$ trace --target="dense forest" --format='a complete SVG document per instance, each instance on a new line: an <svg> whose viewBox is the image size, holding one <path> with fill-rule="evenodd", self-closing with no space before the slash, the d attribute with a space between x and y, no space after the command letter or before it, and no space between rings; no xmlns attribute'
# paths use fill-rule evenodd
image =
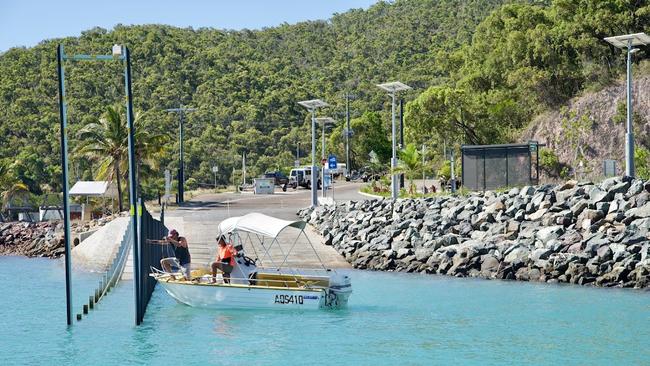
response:
<svg viewBox="0 0 650 366"><path fill-rule="evenodd" d="M186 116L185 133L186 171L190 187L214 181L211 166L219 166L218 181L223 184L238 177L242 153L246 153L249 174L256 175L270 169L285 169L293 164L298 144L304 163L310 148L309 114L296 102L319 97L332 105L318 113L338 120L329 133L328 151L342 156L346 95L351 94L350 108L354 133L351 143L353 167L366 166L372 149L384 163L390 155L389 132L390 99L375 84L398 79L414 88L403 95L406 101L406 142L430 145L429 160L438 161L443 140L452 146L464 143L497 143L514 141L536 114L559 105L584 90L602 88L624 71L624 55L601 39L607 36L650 30L650 0L566 0L544 1L467 0L397 0L333 15L330 19L252 30L184 29L161 25L116 26L111 30L93 28L76 37L47 40L32 48L13 48L0 55L0 189L22 184L34 195L60 190L59 123L57 99L56 44L63 43L67 54L109 54L113 43L128 45L132 53L134 102L136 129L143 133L139 150L142 192L150 197L163 188L163 170L178 168L178 115L164 111L182 105L197 109ZM116 128L124 125L124 92L123 65L118 62L65 62L72 180L125 176L126 164ZM635 63L648 57L648 46L636 54Z"/></svg>

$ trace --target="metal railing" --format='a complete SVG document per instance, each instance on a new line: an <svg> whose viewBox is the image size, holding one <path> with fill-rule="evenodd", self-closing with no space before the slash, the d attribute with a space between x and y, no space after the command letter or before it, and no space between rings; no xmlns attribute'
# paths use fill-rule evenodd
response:
<svg viewBox="0 0 650 366"><path fill-rule="evenodd" d="M167 235L168 231L164 224L164 205L161 211L160 220L156 220L147 210L144 204L140 200L138 210L139 246L139 272L134 269L134 273L139 273L141 276L134 276L134 281L139 281L139 286L135 287L140 291L139 296L136 296L136 315L137 319L136 323L139 324L143 321L147 306L156 285L156 280L149 275L151 268L161 269L160 260L168 256L166 251L162 245L151 245L149 241L153 239L158 240Z"/></svg>

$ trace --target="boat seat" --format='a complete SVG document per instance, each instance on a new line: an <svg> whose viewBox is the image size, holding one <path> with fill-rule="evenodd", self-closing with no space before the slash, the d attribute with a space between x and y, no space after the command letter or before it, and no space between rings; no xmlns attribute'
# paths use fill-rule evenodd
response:
<svg viewBox="0 0 650 366"><path fill-rule="evenodd" d="M286 274L259 273L258 271L255 284L259 286L281 287L292 288L302 288L307 286L322 287L329 287L329 280L325 278L312 277L306 276L297 276Z"/></svg>

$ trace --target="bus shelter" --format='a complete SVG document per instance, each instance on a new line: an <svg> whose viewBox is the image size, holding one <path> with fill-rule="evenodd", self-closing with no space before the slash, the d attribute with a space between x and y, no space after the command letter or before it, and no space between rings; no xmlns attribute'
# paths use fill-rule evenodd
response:
<svg viewBox="0 0 650 366"><path fill-rule="evenodd" d="M539 184L539 146L543 146L534 141L522 144L478 145L465 145L461 146L462 156L462 182L465 187L471 190L492 190L507 187Z"/></svg>

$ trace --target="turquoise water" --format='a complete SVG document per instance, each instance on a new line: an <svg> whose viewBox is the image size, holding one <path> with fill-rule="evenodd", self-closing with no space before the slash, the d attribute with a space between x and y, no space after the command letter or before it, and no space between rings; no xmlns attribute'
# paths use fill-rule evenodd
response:
<svg viewBox="0 0 650 366"><path fill-rule="evenodd" d="M29 364L78 365L297 365L305 364L332 365L531 364L650 365L650 292L449 278L432 276L351 271L354 289L348 310L305 312L239 311L217 311L191 308L176 303L159 288L154 294L142 327L133 326L132 286L129 282L120 285L86 318L68 330L65 324L65 302L63 268L60 261L0 256L0 281L4 293L0 299L3 323L0 339L0 365ZM77 304L89 294L96 281L96 275L76 273L74 277Z"/></svg>

